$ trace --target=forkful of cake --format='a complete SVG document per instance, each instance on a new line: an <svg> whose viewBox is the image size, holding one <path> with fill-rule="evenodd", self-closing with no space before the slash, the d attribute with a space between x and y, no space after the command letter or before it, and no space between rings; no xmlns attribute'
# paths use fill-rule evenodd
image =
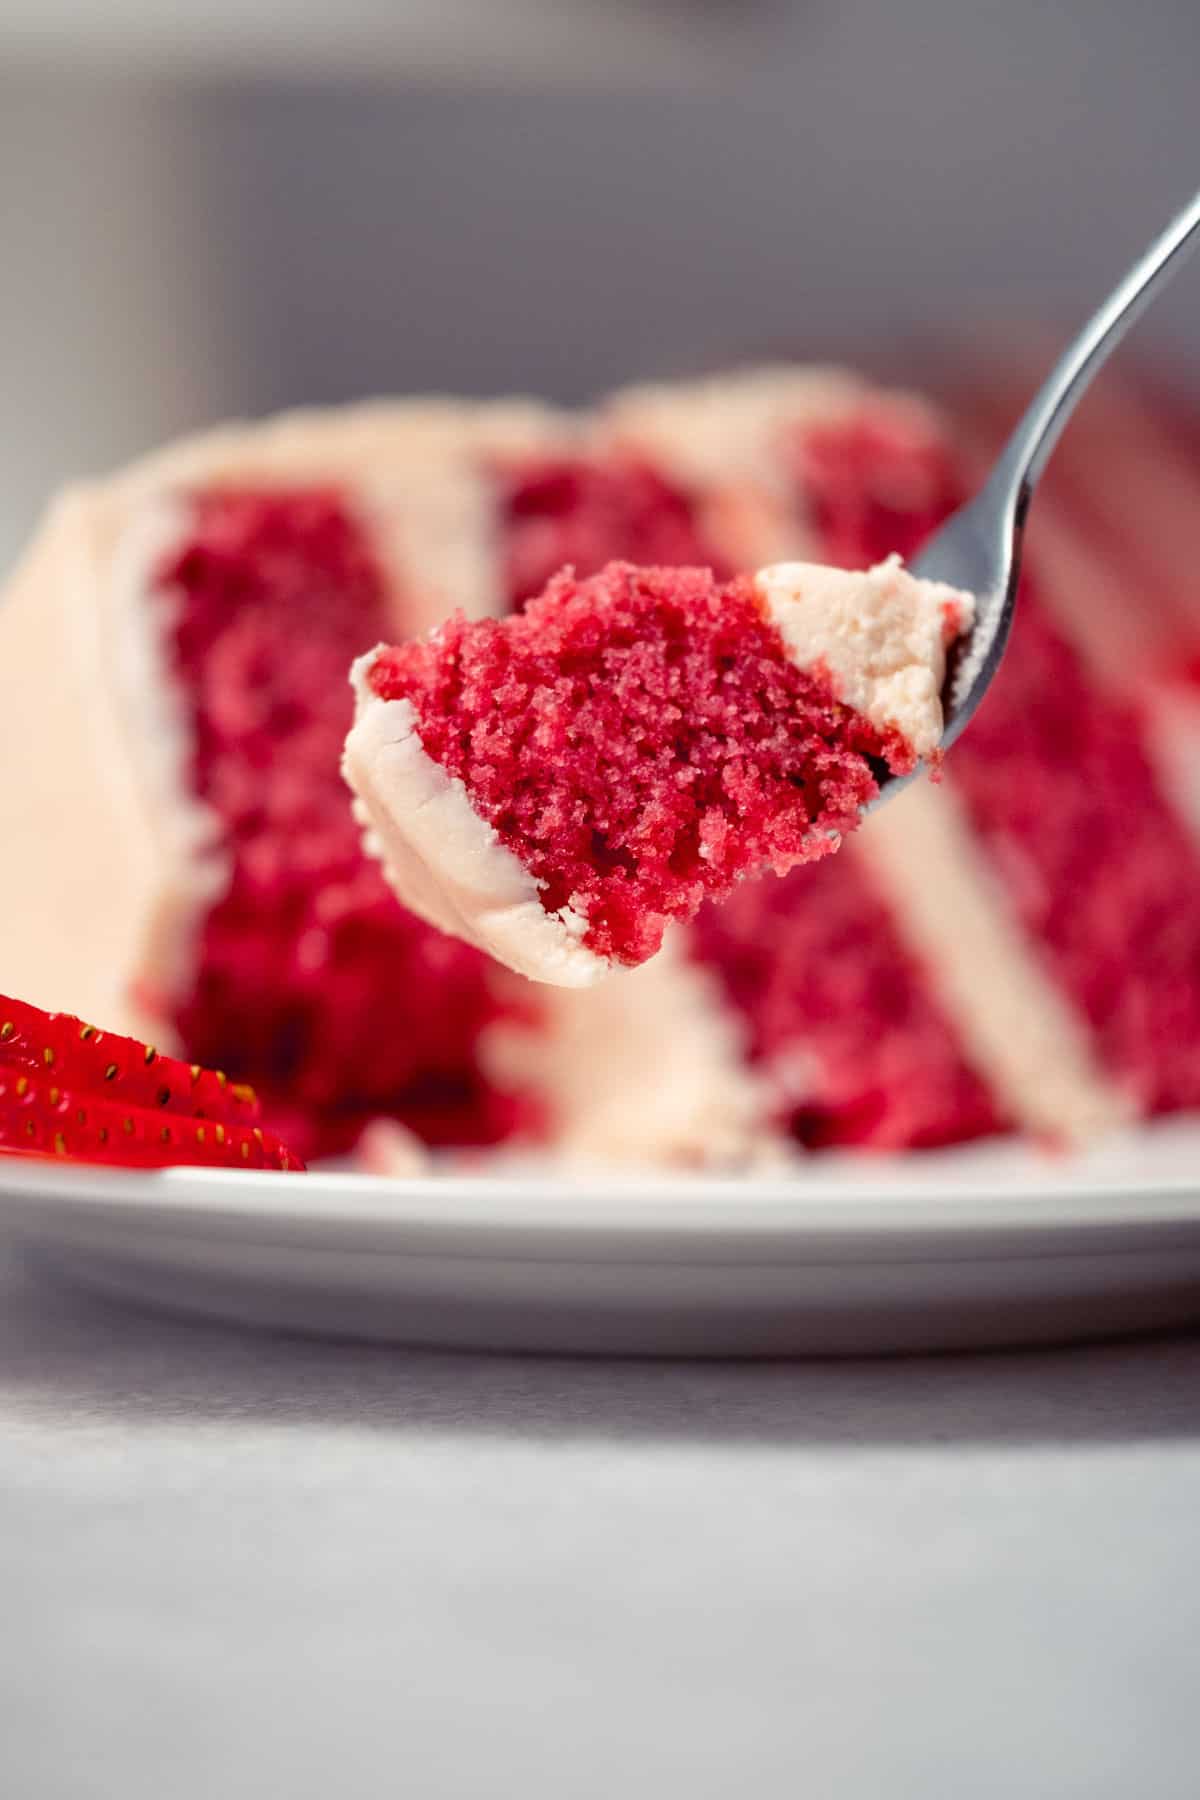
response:
<svg viewBox="0 0 1200 1800"><path fill-rule="evenodd" d="M470 623L458 615L421 640L370 651L352 669L357 705L342 764L368 841L400 899L413 911L533 979L580 988L655 955L671 922L684 921L746 876L788 869L832 852L870 809L940 758L974 716L1000 666L1013 622L1025 518L1036 483L1079 399L1121 338L1198 242L1200 194L1153 243L1068 347L1023 415L979 493L944 525L907 570L896 556L862 573L790 561L723 584L701 569L645 569L617 562L582 581L565 569L519 615Z"/></svg>

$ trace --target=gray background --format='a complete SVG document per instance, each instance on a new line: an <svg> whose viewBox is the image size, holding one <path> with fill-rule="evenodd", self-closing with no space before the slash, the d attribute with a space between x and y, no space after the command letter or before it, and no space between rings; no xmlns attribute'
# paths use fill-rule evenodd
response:
<svg viewBox="0 0 1200 1800"><path fill-rule="evenodd" d="M1200 1514L1200 1340L1005 1355L755 1366L485 1358L291 1341L142 1316L34 1284L13 1264L0 1263L0 1790L21 1800L237 1800L520 1795L576 1800L631 1796L992 1800L1188 1799L1196 1793Z"/></svg>
<svg viewBox="0 0 1200 1800"><path fill-rule="evenodd" d="M904 376L909 341L935 351L942 334L1026 316L1072 323L1197 182L1200 13L1193 0L892 0L586 6L579 0L314 5L224 0L198 10L64 0L9 0L0 23L0 216L2 227L0 565L13 553L46 491L66 474L108 465L178 430L227 414L390 391L527 389L573 400L634 375L687 370L751 352L882 354ZM1198 368L1195 277L1162 299L1138 341L1180 372Z"/></svg>

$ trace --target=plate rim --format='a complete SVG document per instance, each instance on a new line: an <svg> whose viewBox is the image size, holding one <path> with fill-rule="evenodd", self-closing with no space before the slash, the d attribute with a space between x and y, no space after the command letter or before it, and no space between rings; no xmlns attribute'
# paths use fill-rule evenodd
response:
<svg viewBox="0 0 1200 1800"><path fill-rule="evenodd" d="M56 1226L145 1232L149 1242L231 1236L266 1248L483 1260L699 1262L963 1260L983 1257L1099 1255L1200 1244L1200 1174L1139 1180L1130 1172L1102 1183L1007 1187L993 1178L932 1189L918 1180L894 1184L771 1177L571 1177L550 1173L387 1177L319 1169L298 1180L272 1173L181 1168L147 1171L32 1165L0 1157L0 1218L14 1222L25 1237L54 1238Z"/></svg>

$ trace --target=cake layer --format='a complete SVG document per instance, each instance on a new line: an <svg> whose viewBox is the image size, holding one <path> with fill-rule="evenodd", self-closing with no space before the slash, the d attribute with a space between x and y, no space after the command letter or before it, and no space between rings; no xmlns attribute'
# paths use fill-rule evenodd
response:
<svg viewBox="0 0 1200 1800"><path fill-rule="evenodd" d="M1082 661L1050 623L1032 588L1024 597L1015 626L1013 648L984 707L956 747L949 776L1025 939L1086 1027L1099 1061L1139 1113L1200 1106L1200 854L1173 808L1145 752L1139 714L1089 682Z"/></svg>
<svg viewBox="0 0 1200 1800"><path fill-rule="evenodd" d="M951 780L940 785L916 784L882 807L857 842L858 855L890 902L894 931L906 954L925 970L929 989L1000 1110L1046 1140L1081 1141L1127 1121L1133 1109L1125 1092L1106 1078L1085 1024L1031 946L996 867L978 853L968 817Z"/></svg>
<svg viewBox="0 0 1200 1800"><path fill-rule="evenodd" d="M723 905L704 908L692 929L695 956L720 980L730 1006L745 1022L753 1067L769 1095L770 1113L793 1138L810 1149L858 1144L884 1150L934 1146L1005 1130L1011 1118L965 1053L949 1017L934 997L926 966L892 923L891 896L876 881L855 837L838 857L798 870L782 880L744 883Z"/></svg>
<svg viewBox="0 0 1200 1800"><path fill-rule="evenodd" d="M735 573L714 533L706 527L699 498L681 483L669 480L644 454L624 453L619 448L508 458L494 464L488 473L498 484L497 538L503 570L503 588L509 607L516 608L540 593L561 569L571 567L579 577L593 575L614 558L645 566L704 566L723 578ZM463 609L475 617L483 610L462 601Z"/></svg>
<svg viewBox="0 0 1200 1800"><path fill-rule="evenodd" d="M434 1137L488 1141L508 1135L522 1119L519 1097L503 1095L482 1075L477 1049L480 1032L504 1014L485 961L395 905L374 862L364 856L337 772L351 711L350 699L333 674L388 622L384 577L366 533L338 490L293 488L286 490L211 490L183 503L176 541L149 574L144 604L164 617L170 670L186 714L191 748L189 787L216 820L229 875L204 916L190 976L169 994L170 1016L190 1055L231 1068L260 1086L272 1117L287 1118L296 1139L318 1153L349 1148L372 1117L392 1115ZM388 1030L365 1034L361 1022L369 1009L388 1020Z"/></svg>

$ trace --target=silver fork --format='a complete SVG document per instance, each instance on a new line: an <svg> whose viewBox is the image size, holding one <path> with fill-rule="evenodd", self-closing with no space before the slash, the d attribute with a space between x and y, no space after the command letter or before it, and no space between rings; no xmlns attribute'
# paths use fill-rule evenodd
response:
<svg viewBox="0 0 1200 1800"><path fill-rule="evenodd" d="M975 624L960 653L948 687L943 746L951 746L974 715L1001 663L1012 626L1025 520L1035 485L1073 411L1092 380L1127 331L1196 246L1200 223L1200 192L1149 247L1060 357L1010 436L983 488L943 526L910 565L914 575L950 583L974 594L977 604ZM881 797L892 794L913 777L889 778L881 783Z"/></svg>

